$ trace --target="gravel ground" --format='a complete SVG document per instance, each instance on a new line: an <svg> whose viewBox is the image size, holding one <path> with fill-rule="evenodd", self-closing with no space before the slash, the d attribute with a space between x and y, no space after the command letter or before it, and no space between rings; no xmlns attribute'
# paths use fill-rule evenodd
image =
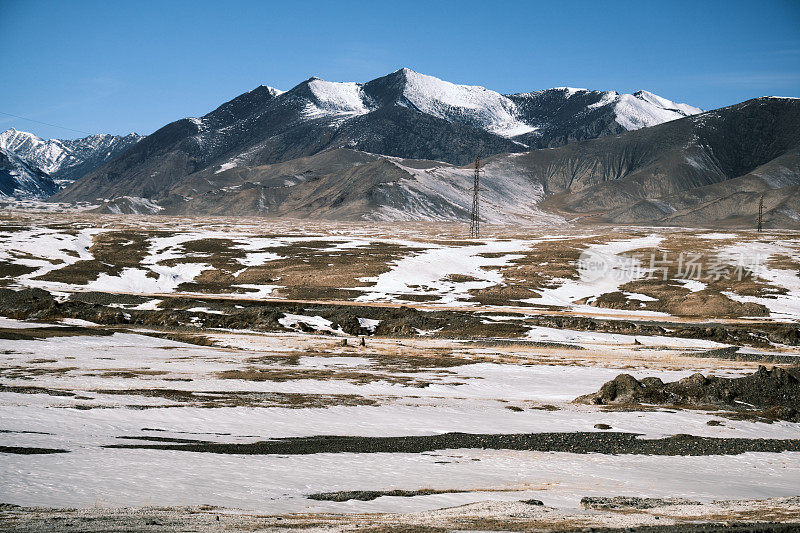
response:
<svg viewBox="0 0 800 533"><path fill-rule="evenodd" d="M62 532L163 531L270 531L293 530L328 531L446 531L461 530L486 531L495 530L540 531L593 531L692 532L725 531L754 532L791 532L800 529L800 497L749 501L724 501L705 504L663 502L642 507L623 506L597 511L562 510L524 502L482 502L458 507L418 513L341 515L329 514L299 514L276 516L253 515L236 510L204 506L199 507L54 509L18 507L0 504L0 529L36 533L56 531Z"/></svg>

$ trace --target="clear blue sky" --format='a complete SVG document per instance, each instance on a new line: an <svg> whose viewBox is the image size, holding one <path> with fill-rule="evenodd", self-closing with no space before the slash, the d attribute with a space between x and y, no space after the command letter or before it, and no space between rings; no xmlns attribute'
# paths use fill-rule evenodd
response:
<svg viewBox="0 0 800 533"><path fill-rule="evenodd" d="M280 1L87 1L0 0L0 111L88 132L149 133L174 119L202 114L261 83L285 90L314 75L333 81L367 81L405 66L452 82L481 85L505 93L569 86L632 92L643 88L671 99L710 109L762 95L800 96L800 0L656 2L462 1ZM47 137L74 137L82 134L0 114L0 130L11 126Z"/></svg>

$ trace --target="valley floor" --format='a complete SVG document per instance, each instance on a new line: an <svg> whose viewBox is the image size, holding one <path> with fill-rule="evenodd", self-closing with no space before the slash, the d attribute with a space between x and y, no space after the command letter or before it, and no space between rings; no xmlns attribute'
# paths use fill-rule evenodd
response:
<svg viewBox="0 0 800 533"><path fill-rule="evenodd" d="M800 417L751 405L597 405L572 402L622 373L673 381L698 373L733 378L751 374L762 365L796 367L800 350L800 239L792 233L731 233L643 228L595 228L591 230L489 229L487 238L468 242L457 225L369 225L6 213L0 231L0 509L0 527L22 531L201 530L275 528L478 530L658 526L665 530L700 523L800 522ZM716 265L713 274L688 277L678 271L677 256L689 251ZM666 265L666 278L652 275L652 254L677 258ZM600 257L601 275L580 269ZM715 275L724 267L745 275ZM622 496L656 500L602 500Z"/></svg>

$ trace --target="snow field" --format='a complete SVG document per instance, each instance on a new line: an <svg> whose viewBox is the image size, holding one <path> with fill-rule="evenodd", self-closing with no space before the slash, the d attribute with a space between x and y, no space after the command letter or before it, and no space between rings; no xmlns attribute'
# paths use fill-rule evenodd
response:
<svg viewBox="0 0 800 533"><path fill-rule="evenodd" d="M623 494L655 497L679 495L703 500L793 495L800 466L799 453L704 457L615 456L463 449L421 453L339 454L323 453L301 456L224 455L173 451L107 449L104 445L136 442L119 436L147 436L243 443L275 438L326 435L397 436L453 432L504 433L598 431L593 425L603 422L617 431L640 433L649 439L681 433L706 436L796 438L800 424L724 420L720 427L705 424L715 415L703 411L601 412L591 406L570 404L572 398L595 390L623 370L637 376L656 375L667 381L704 371L702 359L681 370L661 370L607 366L537 365L487 362L414 371L385 367L380 357L315 350L290 362L280 358L297 353L296 346L330 346L333 339L295 334L238 334L242 348L203 347L131 333L27 340L0 340L0 368L22 370L0 376L3 385L72 391L77 397L0 391L0 445L63 448L71 453L39 456L4 454L0 466L0 502L53 506L186 505L209 503L272 513L315 511L348 512L426 510L484 500L542 499L548 505L575 508L581 496ZM199 407L177 397L138 394L137 390L191 391L200 398L209 394L288 393L304 395L351 395L375 400L375 405L336 405L303 408L248 406ZM309 493L339 490L386 490L395 488L467 490L471 492L408 498L383 497L371 502L318 502L305 499ZM291 372L277 380L223 379L219 372L254 369ZM623 336L594 336L574 340L587 343L628 342ZM317 317L286 315L287 323L304 320L326 327ZM364 382L347 376L354 372L374 374L378 379ZM425 388L393 380L397 377L426 381ZM3 319L0 326L23 327L27 323ZM252 363L252 357L274 356L269 362ZM328 376L305 377L306 372L329 372ZM701 348L690 341L678 349ZM721 374L735 375L743 371L730 368ZM550 332L537 330L540 339ZM636 337L644 342L661 340Z"/></svg>

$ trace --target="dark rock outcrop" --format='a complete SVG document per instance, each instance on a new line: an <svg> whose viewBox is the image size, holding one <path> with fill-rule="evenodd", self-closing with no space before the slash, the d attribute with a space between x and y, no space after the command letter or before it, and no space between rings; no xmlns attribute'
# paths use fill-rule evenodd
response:
<svg viewBox="0 0 800 533"><path fill-rule="evenodd" d="M599 391L576 398L574 402L598 405L645 405L705 407L722 407L738 411L758 411L760 415L768 418L800 421L800 367L781 368L776 366L770 370L761 365L755 373L739 378L706 377L699 373L668 384L656 377L647 377L639 380L628 374L621 374L601 387Z"/></svg>

